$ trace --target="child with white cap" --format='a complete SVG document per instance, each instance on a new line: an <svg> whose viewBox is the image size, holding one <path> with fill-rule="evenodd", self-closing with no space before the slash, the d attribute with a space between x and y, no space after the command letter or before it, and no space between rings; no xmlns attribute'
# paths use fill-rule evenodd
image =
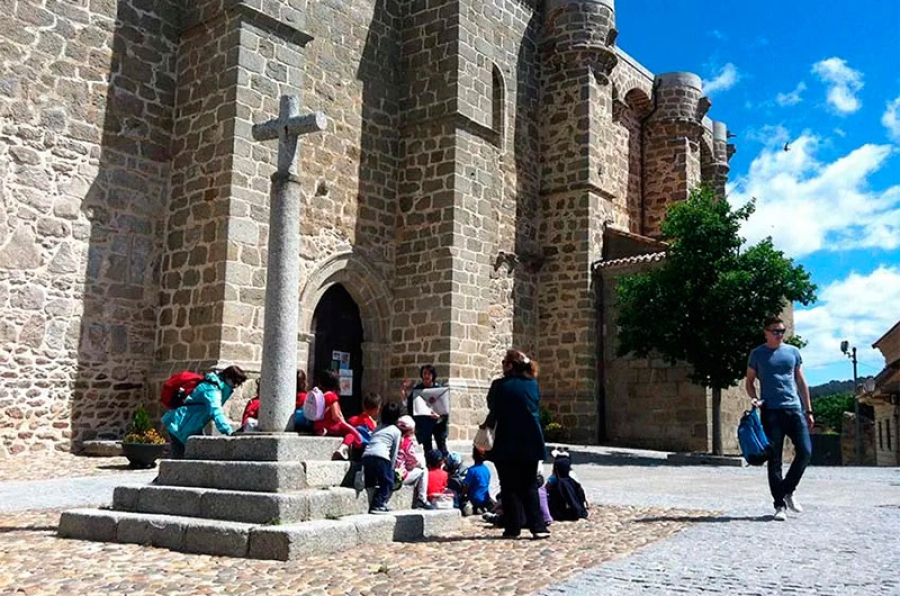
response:
<svg viewBox="0 0 900 596"><path fill-rule="evenodd" d="M412 508L432 509L435 507L428 502L427 487L427 476L424 458L415 437L415 422L411 416L405 415L400 417L396 424L402 434L397 456L396 465L403 481L403 485L413 486L415 494Z"/></svg>

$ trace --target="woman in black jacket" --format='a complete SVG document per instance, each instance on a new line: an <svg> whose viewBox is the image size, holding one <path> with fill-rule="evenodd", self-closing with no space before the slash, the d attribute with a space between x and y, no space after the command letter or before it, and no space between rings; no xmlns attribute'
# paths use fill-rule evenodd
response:
<svg viewBox="0 0 900 596"><path fill-rule="evenodd" d="M538 467L545 458L546 452L539 416L539 391L536 379L538 365L521 352L509 349L502 361L504 376L492 382L487 398L489 413L482 427L495 427L495 435L493 447L487 455L495 463L500 483L500 493L504 523L504 538L517 538L520 534L523 520L535 539L548 538L549 534L540 507L537 475Z"/></svg>

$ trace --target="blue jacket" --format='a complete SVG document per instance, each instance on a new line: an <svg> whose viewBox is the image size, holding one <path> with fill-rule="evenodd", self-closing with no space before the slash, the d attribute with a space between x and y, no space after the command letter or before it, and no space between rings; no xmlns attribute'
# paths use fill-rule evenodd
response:
<svg viewBox="0 0 900 596"><path fill-rule="evenodd" d="M194 390L185 401L185 405L165 413L161 421L171 435L185 445L188 437L202 433L204 427L213 419L218 431L223 434L228 435L232 433L232 427L224 412L222 406L232 395L233 389L215 373L208 373L204 381L197 385Z"/></svg>
<svg viewBox="0 0 900 596"><path fill-rule="evenodd" d="M489 412L486 422L489 426L495 425L495 434L494 445L487 456L493 461L513 461L526 462L542 460L546 457L546 450L540 422L539 405L540 398L537 380L518 376L505 376L492 382L487 397Z"/></svg>

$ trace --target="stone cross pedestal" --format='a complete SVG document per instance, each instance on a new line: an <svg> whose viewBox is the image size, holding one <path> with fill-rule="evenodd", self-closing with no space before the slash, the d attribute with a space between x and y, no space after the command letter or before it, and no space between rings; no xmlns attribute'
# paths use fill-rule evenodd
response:
<svg viewBox="0 0 900 596"><path fill-rule="evenodd" d="M300 116L300 100L298 96L282 96L278 118L252 126L252 137L258 141L279 139L277 171L272 175L262 361L261 369L259 430L265 432L283 432L293 428L293 413L295 408L297 357L297 331L299 312L299 263L301 188L294 170L301 135L325 130L328 122L321 111Z"/></svg>

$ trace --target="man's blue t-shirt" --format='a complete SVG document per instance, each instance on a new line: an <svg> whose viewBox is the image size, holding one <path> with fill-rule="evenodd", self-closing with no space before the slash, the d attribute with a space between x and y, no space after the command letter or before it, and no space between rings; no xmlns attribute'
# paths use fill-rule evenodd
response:
<svg viewBox="0 0 900 596"><path fill-rule="evenodd" d="M487 502L489 498L490 476L490 470L482 463L471 466L468 470L465 477L464 482L469 488L469 500L475 504L479 504Z"/></svg>
<svg viewBox="0 0 900 596"><path fill-rule="evenodd" d="M760 398L764 403L764 407L772 409L802 409L801 402L797 391L795 379L795 371L803 362L799 351L796 347L786 344L782 344L777 348L773 349L764 344L752 350L748 360L748 368L755 370L760 386Z"/></svg>

